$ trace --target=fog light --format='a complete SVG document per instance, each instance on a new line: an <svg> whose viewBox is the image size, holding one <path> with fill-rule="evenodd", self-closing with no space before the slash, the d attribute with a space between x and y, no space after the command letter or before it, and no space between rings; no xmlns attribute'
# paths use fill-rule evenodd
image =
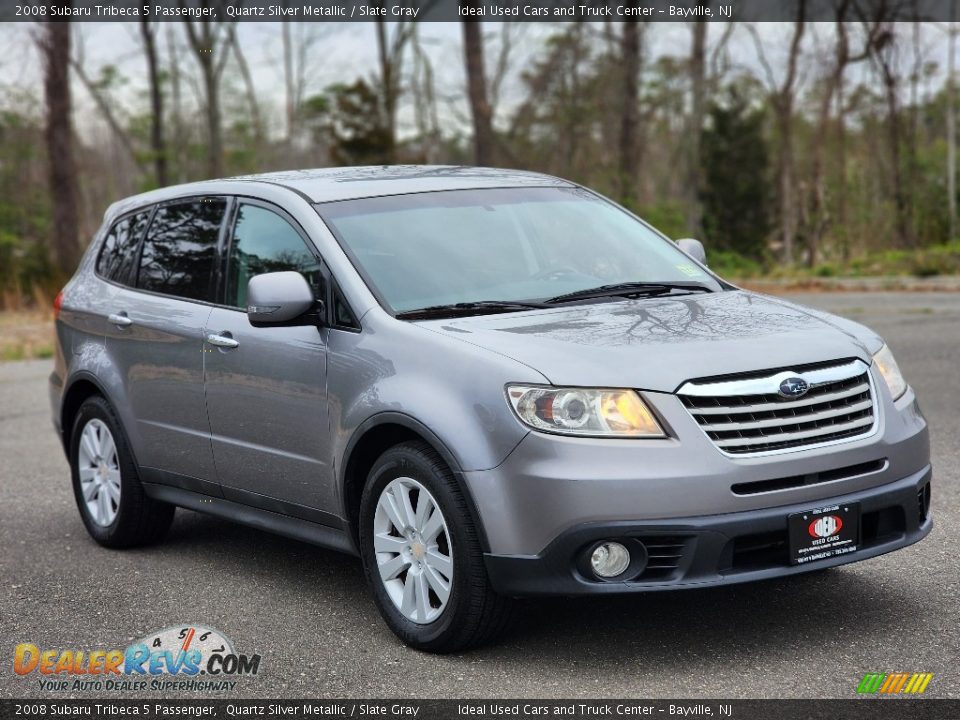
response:
<svg viewBox="0 0 960 720"><path fill-rule="evenodd" d="M615 577L626 571L630 563L630 554L626 547L616 542L606 542L596 547L591 556L591 567L598 577L609 578Z"/></svg>

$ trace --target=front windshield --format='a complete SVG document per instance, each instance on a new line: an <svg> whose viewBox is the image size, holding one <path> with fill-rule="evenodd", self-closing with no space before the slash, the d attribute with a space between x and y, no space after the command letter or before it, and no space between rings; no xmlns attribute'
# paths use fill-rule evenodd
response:
<svg viewBox="0 0 960 720"><path fill-rule="evenodd" d="M673 244L614 205L578 188L509 188L434 192L327 203L316 207L374 291L396 313L449 304L494 301L539 301L604 285L631 282L698 282L715 291L722 287Z"/></svg>

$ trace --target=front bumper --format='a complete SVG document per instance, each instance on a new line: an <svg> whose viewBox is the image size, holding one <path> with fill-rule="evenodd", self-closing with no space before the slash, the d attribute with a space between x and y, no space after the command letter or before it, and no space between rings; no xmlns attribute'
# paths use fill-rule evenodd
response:
<svg viewBox="0 0 960 720"><path fill-rule="evenodd" d="M487 541L486 551L496 555L539 556L558 536L586 523L642 522L673 523L674 519L726 515L801 505L807 508L819 507L829 498L883 487L916 473L930 464L928 428L911 389L894 403L880 378L873 380L878 389L879 423L875 433L824 447L792 450L760 457L727 457L712 443L676 395L645 392L644 397L667 426L670 436L664 439L634 440L571 437L529 432L506 459L495 468L464 472L463 478L477 510Z"/></svg>
<svg viewBox="0 0 960 720"><path fill-rule="evenodd" d="M808 503L724 514L661 520L598 522L581 524L562 533L537 556L487 554L486 565L493 587L502 594L513 596L625 593L732 584L791 575L863 560L899 549L923 539L933 527L929 510L931 471L929 464L923 470L885 485ZM787 540L787 518L792 513L806 511L818 506L859 502L861 509L861 538L857 552L796 566L790 564ZM597 541L610 539L628 543L641 542L648 548L649 560L627 581L604 581L591 577L583 558Z"/></svg>

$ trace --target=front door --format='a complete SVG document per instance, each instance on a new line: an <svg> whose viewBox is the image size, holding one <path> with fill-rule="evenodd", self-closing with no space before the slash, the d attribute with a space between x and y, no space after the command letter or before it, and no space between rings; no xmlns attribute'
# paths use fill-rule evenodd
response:
<svg viewBox="0 0 960 720"><path fill-rule="evenodd" d="M247 283L256 274L294 269L304 274L319 300L324 295L320 261L293 220L273 206L243 199L237 203L223 279L224 307L214 308L207 322L205 361L205 394L212 435L213 456L225 498L325 524L335 524L335 496L328 456L328 416L326 386L326 331L313 326L253 328L245 314Z"/></svg>

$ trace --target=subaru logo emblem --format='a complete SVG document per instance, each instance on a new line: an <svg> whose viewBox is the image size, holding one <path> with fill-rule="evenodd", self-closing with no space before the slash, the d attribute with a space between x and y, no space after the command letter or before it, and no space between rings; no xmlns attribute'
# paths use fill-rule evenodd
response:
<svg viewBox="0 0 960 720"><path fill-rule="evenodd" d="M779 386L779 393L782 397L789 398L797 398L806 394L809 389L809 385L804 379L797 377L791 377L782 381Z"/></svg>

